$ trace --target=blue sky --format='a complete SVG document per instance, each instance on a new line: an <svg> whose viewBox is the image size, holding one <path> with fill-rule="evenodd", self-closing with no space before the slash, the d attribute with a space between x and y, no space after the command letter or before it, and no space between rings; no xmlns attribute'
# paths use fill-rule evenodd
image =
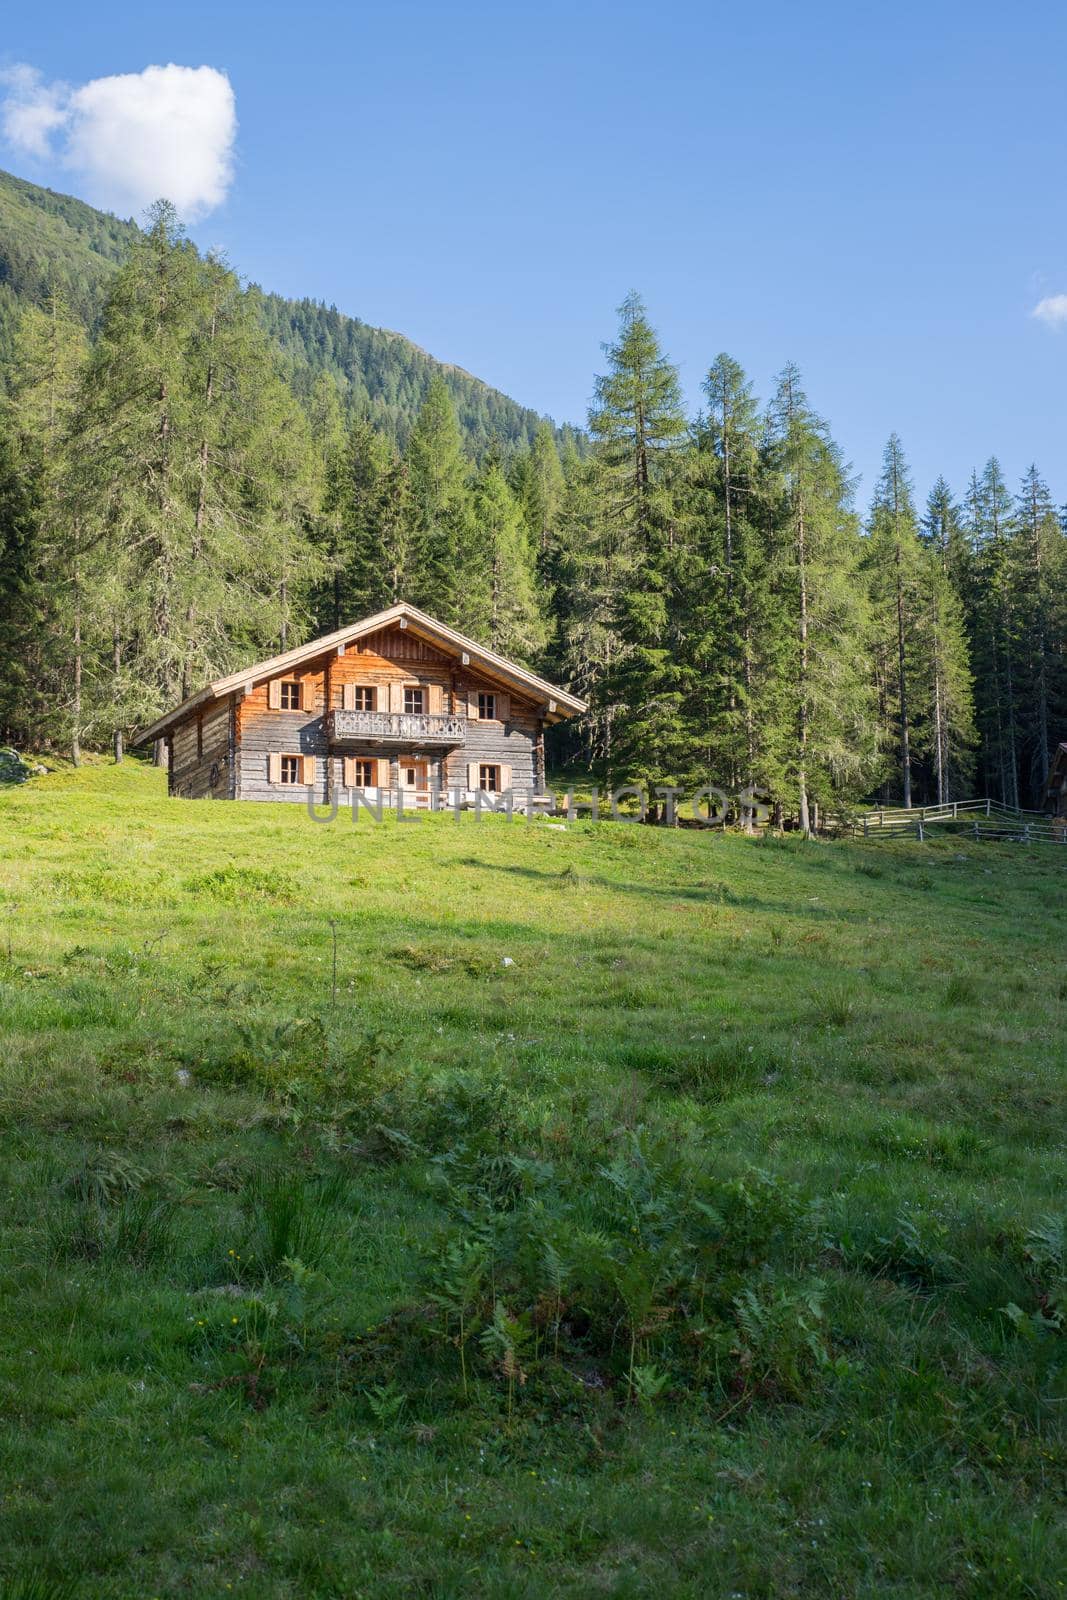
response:
<svg viewBox="0 0 1067 1600"><path fill-rule="evenodd" d="M556 419L582 420L617 304L631 286L640 290L695 407L703 370L722 349L741 360L764 398L778 369L791 358L858 474L864 503L890 430L901 433L921 497L939 470L962 492L971 469L996 452L1012 486L1035 459L1061 501L1067 497L1067 293L1067 210L1064 206L1067 8L1050 4L762 4L573 4L186 5L152 11L129 2L86 7L63 1L6 18L0 67L36 68L37 108L88 103L58 89L166 63L217 68L231 83L238 121L231 182L218 174L191 232L200 243L221 246L241 273L285 294L318 296L375 324L394 328ZM108 198L108 164L134 158L136 140L107 137L108 96L93 100L97 148L75 160L58 112L47 139L0 146L0 163L23 175L95 201Z"/></svg>

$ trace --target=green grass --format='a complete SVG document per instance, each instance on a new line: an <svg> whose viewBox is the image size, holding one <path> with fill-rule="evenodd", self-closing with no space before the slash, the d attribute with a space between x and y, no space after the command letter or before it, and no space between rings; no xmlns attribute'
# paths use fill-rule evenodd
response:
<svg viewBox="0 0 1067 1600"><path fill-rule="evenodd" d="M92 1597L691 1596L1058 1596L1063 1594L1064 1176L1067 878L1055 852L954 842L808 845L603 823L554 828L496 819L313 825L298 807L167 802L159 773L134 763L55 773L0 798L0 1184L0 1594Z"/></svg>

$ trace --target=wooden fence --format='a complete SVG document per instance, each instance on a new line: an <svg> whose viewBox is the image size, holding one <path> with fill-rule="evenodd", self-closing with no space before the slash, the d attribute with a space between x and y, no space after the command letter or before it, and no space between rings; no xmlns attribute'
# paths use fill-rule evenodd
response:
<svg viewBox="0 0 1067 1600"><path fill-rule="evenodd" d="M881 808L850 816L844 830L852 836L870 840L911 837L920 841L939 832L980 840L1000 840L1028 844L1067 844L1067 819L1050 817L1045 813L1017 809L986 798L950 802L942 805L911 808Z"/></svg>

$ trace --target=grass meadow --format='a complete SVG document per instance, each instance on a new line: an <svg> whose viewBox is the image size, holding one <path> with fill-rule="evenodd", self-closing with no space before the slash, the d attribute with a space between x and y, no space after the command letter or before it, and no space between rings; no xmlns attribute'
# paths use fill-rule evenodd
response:
<svg viewBox="0 0 1067 1600"><path fill-rule="evenodd" d="M162 773L130 761L53 773L0 796L0 1589L3 1600L245 1596L250 1600L569 1597L1061 1597L1067 1580L1064 1502L1067 852L967 842L809 843L622 825L441 817L315 827L299 807L167 801Z"/></svg>

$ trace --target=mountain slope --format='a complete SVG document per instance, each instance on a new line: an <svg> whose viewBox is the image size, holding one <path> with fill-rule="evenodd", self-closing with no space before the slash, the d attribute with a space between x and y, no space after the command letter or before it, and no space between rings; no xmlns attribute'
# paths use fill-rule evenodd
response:
<svg viewBox="0 0 1067 1600"><path fill-rule="evenodd" d="M373 327L312 299L290 300L251 287L263 323L278 346L281 366L296 395L306 400L319 374L327 370L339 380L350 412L361 412L403 444L434 372L442 373L450 389L468 445L477 452L494 439L509 448L531 442L540 416L459 368L439 362L400 334ZM0 372L11 356L14 328L22 304L40 302L55 284L90 330L97 324L109 281L138 235L137 224L103 213L71 196L61 195L0 171Z"/></svg>

